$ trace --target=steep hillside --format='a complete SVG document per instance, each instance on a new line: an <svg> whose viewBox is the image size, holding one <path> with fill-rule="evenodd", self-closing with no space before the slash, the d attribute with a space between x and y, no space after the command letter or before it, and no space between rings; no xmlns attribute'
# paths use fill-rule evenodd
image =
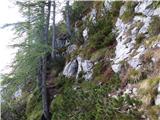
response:
<svg viewBox="0 0 160 120"><path fill-rule="evenodd" d="M160 23L160 3L151 1L137 2L112 2L106 1L104 2L93 2L91 6L82 13L82 17L78 20L74 24L77 37L83 37L83 43L77 45L76 43L71 44L68 48L67 58L63 73L67 78L60 78L64 82L62 86L63 90L55 98L52 103L53 111L53 119L96 119L98 120L107 119L118 120L123 119L129 120L134 119L138 120L142 119L159 120L160 110L159 106L160 102L160 96L159 92L160 86L160 69L159 65L160 61Z"/></svg>
<svg viewBox="0 0 160 120"><path fill-rule="evenodd" d="M56 60L51 60L49 54L47 57L47 79L46 83L48 92L50 96L49 100L50 108L50 112L52 116L51 120L160 120L160 1L148 1L148 0L136 2L137 1L76 1L71 6L72 10L70 18L72 35L68 37L63 21L57 24L57 37L56 41L57 47L55 51L57 58ZM24 104L25 112L27 120L39 120L43 118L42 116L43 112L41 102L42 102L40 93L37 87L35 89L29 82L27 88L32 89L31 92L27 92L27 98Z"/></svg>

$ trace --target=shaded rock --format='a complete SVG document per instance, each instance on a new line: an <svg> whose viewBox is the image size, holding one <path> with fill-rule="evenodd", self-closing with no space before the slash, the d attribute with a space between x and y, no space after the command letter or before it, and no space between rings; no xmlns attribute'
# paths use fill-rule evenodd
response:
<svg viewBox="0 0 160 120"><path fill-rule="evenodd" d="M68 47L66 51L68 55L69 54L76 50L77 48L78 47L74 44L73 44L69 46Z"/></svg>
<svg viewBox="0 0 160 120"><path fill-rule="evenodd" d="M96 9L92 9L90 13L90 20L93 21L91 22L95 24L96 22L96 18L97 10Z"/></svg>

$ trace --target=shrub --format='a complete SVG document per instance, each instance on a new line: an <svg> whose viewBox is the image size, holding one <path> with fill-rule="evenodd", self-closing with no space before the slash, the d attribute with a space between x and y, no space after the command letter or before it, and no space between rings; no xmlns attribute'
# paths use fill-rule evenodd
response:
<svg viewBox="0 0 160 120"><path fill-rule="evenodd" d="M112 5L110 12L111 10L111 14L113 17L117 17L119 15L119 11L123 3L122 1L114 1L113 0Z"/></svg>
<svg viewBox="0 0 160 120"><path fill-rule="evenodd" d="M137 109L133 109L129 110L129 113L125 112L122 110L125 110L127 105L129 106L134 104L139 106L139 102L135 99L131 98L128 96L114 98L110 97L108 97L107 93L111 92L111 90L115 90L115 86L111 86L109 83L105 85L101 86L94 84L93 82L85 81L83 83L79 84L79 86L75 91L74 86L73 84L68 84L67 80L64 86L65 86L62 92L56 97L52 103L52 120L68 120L72 119L73 120L103 120L105 119L109 120L127 118L131 120L138 119L139 119L140 115L136 114ZM125 113L120 113L121 109L123 112ZM116 82L113 79L112 82Z"/></svg>
<svg viewBox="0 0 160 120"><path fill-rule="evenodd" d="M127 3L126 1L126 10L122 16L121 15L121 19L125 22L128 22L133 18L134 14L134 8L136 5L136 3L132 1L128 1Z"/></svg>
<svg viewBox="0 0 160 120"><path fill-rule="evenodd" d="M38 89L36 88L33 92L29 97L27 102L26 109L27 120L37 120L41 119L42 113L43 111L42 110L41 97Z"/></svg>
<svg viewBox="0 0 160 120"><path fill-rule="evenodd" d="M104 17L99 19L95 25L91 23L90 22L89 29L89 44L90 48L98 49L101 48L111 45L115 40L115 36L112 32L113 25L110 14L109 14Z"/></svg>
<svg viewBox="0 0 160 120"><path fill-rule="evenodd" d="M150 8L156 9L156 8L160 7L160 1L153 1L151 5L147 6Z"/></svg>
<svg viewBox="0 0 160 120"><path fill-rule="evenodd" d="M138 34L136 38L136 42L137 44L141 44L143 40L145 37L145 35L141 33L142 34Z"/></svg>
<svg viewBox="0 0 160 120"><path fill-rule="evenodd" d="M152 18L152 22L151 22L148 30L150 35L152 36L157 35L160 33L160 23L159 25L160 18L158 16L155 16Z"/></svg>
<svg viewBox="0 0 160 120"><path fill-rule="evenodd" d="M92 7L92 1L83 1L85 2L81 1L76 1L72 4L71 9L72 9L70 15L71 24L75 23L76 21L81 19L85 11L90 8L91 5ZM64 17L65 19L65 14Z"/></svg>

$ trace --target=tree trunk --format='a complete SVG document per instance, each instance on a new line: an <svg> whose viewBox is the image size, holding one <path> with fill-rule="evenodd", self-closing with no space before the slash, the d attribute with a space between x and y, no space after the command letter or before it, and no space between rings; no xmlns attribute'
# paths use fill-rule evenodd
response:
<svg viewBox="0 0 160 120"><path fill-rule="evenodd" d="M45 37L44 35L46 43L48 44L48 33L49 27L50 15L51 5L51 1L49 0L48 3L48 12L46 20L45 33Z"/></svg>
<svg viewBox="0 0 160 120"><path fill-rule="evenodd" d="M70 36L71 36L71 32L70 21L70 13L69 15L70 11L69 0L67 0L66 5L66 11L65 9L66 13L66 23L67 31L69 35Z"/></svg>
<svg viewBox="0 0 160 120"><path fill-rule="evenodd" d="M55 59L56 55L56 50L55 52L56 48L55 45L56 47L56 35L55 31L56 33L55 26L55 9L56 5L54 0L53 2L53 18L52 31L52 54L51 52L52 59Z"/></svg>
<svg viewBox="0 0 160 120"><path fill-rule="evenodd" d="M51 119L50 117L49 106L49 102L48 98L49 98L48 96L46 82L46 67L47 63L46 54L44 54L41 58L41 72L38 74L41 74L41 92L42 96L43 112L43 118L44 116L45 120L49 120ZM48 33L49 22L50 12L49 14L50 10L50 6L49 5L51 4L48 4L48 11L46 23L45 25L45 4L43 1L42 6L42 22L43 26L42 31L42 44L47 45ZM44 48L44 52L46 51Z"/></svg>

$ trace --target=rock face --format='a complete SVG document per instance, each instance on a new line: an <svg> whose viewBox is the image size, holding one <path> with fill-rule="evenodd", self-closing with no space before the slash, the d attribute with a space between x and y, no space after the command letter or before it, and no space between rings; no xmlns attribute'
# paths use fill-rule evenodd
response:
<svg viewBox="0 0 160 120"><path fill-rule="evenodd" d="M78 68L77 77L76 75L77 79L80 72L83 72L84 76L85 79L88 80L92 79L93 69L92 71L93 63L89 60L84 60L80 57L78 55L77 59L78 63Z"/></svg>
<svg viewBox="0 0 160 120"><path fill-rule="evenodd" d="M83 37L85 41L88 39L88 33L89 29L87 28L85 28L83 32Z"/></svg>
<svg viewBox="0 0 160 120"><path fill-rule="evenodd" d="M71 54L73 52L77 49L77 46L74 44L68 46L66 52L68 53L66 54Z"/></svg>
<svg viewBox="0 0 160 120"><path fill-rule="evenodd" d="M72 61L71 61L68 63L66 65L63 71L63 75L67 76L68 77L74 77L78 78L78 77L81 71L83 74L83 76L81 76L85 78L85 80L89 80L92 79L93 69L92 71L93 63L89 60L85 60L78 56L77 58Z"/></svg>
<svg viewBox="0 0 160 120"><path fill-rule="evenodd" d="M136 47L137 43L136 44L136 39L139 34L144 34L145 39L146 38L149 37L148 30L149 26L152 21L152 16L157 15L159 16L160 14L159 9L160 11L160 8L153 9L149 7L152 3L154 1L145 1L143 2L139 2L136 6L134 10L135 14L136 13L138 14L134 16L132 20L126 23L124 23L121 19L121 17L126 10L126 8L125 4L123 5L122 6L119 13L119 18L117 19L116 26L117 33L118 35L116 39L117 43L115 53L115 57L112 59L111 60L113 61L112 68L115 73L120 72L121 68L122 62L123 61L127 62L132 68L139 69L141 68L141 64L140 56L144 54L146 51L147 50L143 44L138 47L138 48ZM138 26L139 23L141 23L142 24Z"/></svg>
<svg viewBox="0 0 160 120"><path fill-rule="evenodd" d="M76 59L72 61L71 61L68 63L66 65L63 71L63 75L70 77L72 77L76 76L77 71L78 67L78 63Z"/></svg>

